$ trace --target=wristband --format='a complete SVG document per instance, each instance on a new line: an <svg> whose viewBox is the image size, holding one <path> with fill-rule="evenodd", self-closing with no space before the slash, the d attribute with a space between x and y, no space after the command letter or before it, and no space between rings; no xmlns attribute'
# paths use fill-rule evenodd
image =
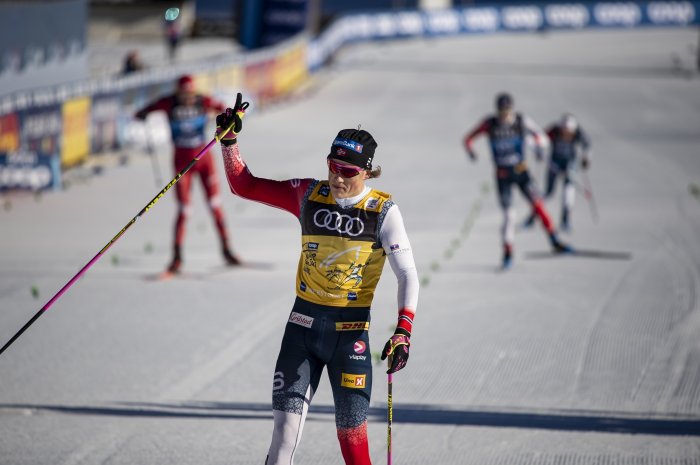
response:
<svg viewBox="0 0 700 465"><path fill-rule="evenodd" d="M412 331L413 321L415 313L407 308L401 308L399 312L398 320L395 332L397 334L403 334L410 337Z"/></svg>

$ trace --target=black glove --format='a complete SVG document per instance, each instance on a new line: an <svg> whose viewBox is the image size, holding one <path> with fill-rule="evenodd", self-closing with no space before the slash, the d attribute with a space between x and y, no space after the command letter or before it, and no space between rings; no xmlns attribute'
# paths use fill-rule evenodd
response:
<svg viewBox="0 0 700 465"><path fill-rule="evenodd" d="M395 333L386 343L382 353L381 360L385 360L389 356L389 367L387 371L387 374L395 373L405 367L409 357L410 335Z"/></svg>
<svg viewBox="0 0 700 465"><path fill-rule="evenodd" d="M216 122L217 126L216 131L217 138L220 140L222 145L229 146L234 144L238 141L236 139L242 128L242 120L246 110L249 106L249 102L242 102L242 94L238 92L236 103L233 108L228 108L216 117ZM226 130L231 127L230 131Z"/></svg>
<svg viewBox="0 0 700 465"><path fill-rule="evenodd" d="M587 170L589 167L590 163L588 158L587 157L583 157L581 161L581 166L583 170Z"/></svg>

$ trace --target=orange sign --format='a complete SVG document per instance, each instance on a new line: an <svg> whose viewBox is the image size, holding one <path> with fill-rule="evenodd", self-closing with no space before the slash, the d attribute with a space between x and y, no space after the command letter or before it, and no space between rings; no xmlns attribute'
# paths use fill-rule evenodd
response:
<svg viewBox="0 0 700 465"><path fill-rule="evenodd" d="M12 152L18 150L19 146L19 123L17 115L14 113L13 113L0 116L0 153L7 152Z"/></svg>

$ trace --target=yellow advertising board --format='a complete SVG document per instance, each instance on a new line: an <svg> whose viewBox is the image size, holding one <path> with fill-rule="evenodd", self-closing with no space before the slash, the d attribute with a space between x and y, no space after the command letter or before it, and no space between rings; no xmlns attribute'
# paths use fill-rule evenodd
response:
<svg viewBox="0 0 700 465"><path fill-rule="evenodd" d="M233 65L221 68L215 71L213 76L214 86L217 90L225 91L242 92L241 88L243 84L243 69L241 65Z"/></svg>
<svg viewBox="0 0 700 465"><path fill-rule="evenodd" d="M63 124L63 128L61 148L61 164L64 166L70 166L82 161L88 156L90 144L89 139L90 115L90 109L91 99L88 97L81 97L65 101L62 107Z"/></svg>
<svg viewBox="0 0 700 465"><path fill-rule="evenodd" d="M274 95L281 96L291 91L303 82L307 77L308 71L306 61L307 48L305 43L297 45L282 53L275 59L274 74Z"/></svg>

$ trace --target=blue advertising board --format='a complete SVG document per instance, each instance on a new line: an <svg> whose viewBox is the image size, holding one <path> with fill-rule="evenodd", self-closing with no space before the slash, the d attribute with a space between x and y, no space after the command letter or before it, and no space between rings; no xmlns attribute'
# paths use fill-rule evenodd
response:
<svg viewBox="0 0 700 465"><path fill-rule="evenodd" d="M261 45L265 46L269 45L273 45L294 36L300 32L306 29L309 15L307 9L307 0L265 0L265 5L262 16L261 39Z"/></svg>
<svg viewBox="0 0 700 465"><path fill-rule="evenodd" d="M15 150L10 150L0 153L0 190L15 189L40 190L51 188L59 189L61 185L60 168L60 156L59 145L62 127L61 106L57 104L31 108L17 112L19 128L19 144Z"/></svg>
<svg viewBox="0 0 700 465"><path fill-rule="evenodd" d="M351 41L390 39L409 37L466 34L483 34L501 32L519 32L552 30L603 28L630 28L656 26L684 26L700 24L700 0L686 1L539 2L495 3L488 5L449 9L424 11L417 10L389 11L382 13L348 15L338 20L311 44L309 51L309 68L315 69L322 65L328 57L344 44Z"/></svg>

